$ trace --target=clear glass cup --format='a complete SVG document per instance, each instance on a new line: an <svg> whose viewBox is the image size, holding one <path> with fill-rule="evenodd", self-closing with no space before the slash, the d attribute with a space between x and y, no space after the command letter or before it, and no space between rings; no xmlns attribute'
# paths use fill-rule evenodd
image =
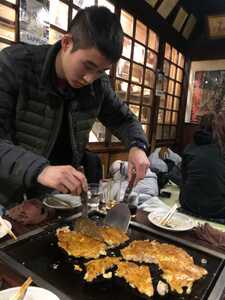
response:
<svg viewBox="0 0 225 300"><path fill-rule="evenodd" d="M120 200L121 182L120 180L106 179L101 181L102 188L103 194L102 202L103 204L103 209L110 209L117 204Z"/></svg>
<svg viewBox="0 0 225 300"><path fill-rule="evenodd" d="M88 185L88 202L87 204L89 209L92 210L97 210L99 209L99 205L102 197L102 192L101 185L97 183L91 183L89 184Z"/></svg>

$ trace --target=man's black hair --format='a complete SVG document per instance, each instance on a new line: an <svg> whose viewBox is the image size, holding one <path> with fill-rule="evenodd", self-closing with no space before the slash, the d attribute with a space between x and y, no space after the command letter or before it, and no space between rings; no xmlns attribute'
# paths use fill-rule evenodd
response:
<svg viewBox="0 0 225 300"><path fill-rule="evenodd" d="M73 52L79 49L85 49L94 47L100 51L102 55L103 55L112 62L117 62L121 56L123 45L123 31L118 17L107 8L105 7L92 6L84 9L80 10L72 21L69 27L69 32L72 36L74 44Z"/></svg>

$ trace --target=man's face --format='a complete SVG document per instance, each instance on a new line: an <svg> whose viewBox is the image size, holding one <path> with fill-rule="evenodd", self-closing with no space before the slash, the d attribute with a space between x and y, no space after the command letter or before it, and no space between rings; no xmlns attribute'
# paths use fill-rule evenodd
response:
<svg viewBox="0 0 225 300"><path fill-rule="evenodd" d="M68 39L62 43L62 47L61 51L63 76L67 81L73 88L81 88L85 86L90 84L101 76L103 72L111 67L111 62L107 59L95 48L81 49L71 52L73 48L73 43L72 39Z"/></svg>

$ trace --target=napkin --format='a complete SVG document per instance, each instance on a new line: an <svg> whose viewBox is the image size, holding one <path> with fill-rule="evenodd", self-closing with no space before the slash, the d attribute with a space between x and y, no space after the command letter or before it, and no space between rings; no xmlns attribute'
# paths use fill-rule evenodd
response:
<svg viewBox="0 0 225 300"><path fill-rule="evenodd" d="M138 208L143 210L147 212L151 212L155 211L160 212L165 212L165 213L169 211L170 209L171 208L167 205L156 196L150 197L148 196L144 202L138 206ZM141 194L140 197L141 199Z"/></svg>
<svg viewBox="0 0 225 300"><path fill-rule="evenodd" d="M212 227L210 224L206 223L202 224L204 225L200 225L194 228L193 231L195 235L197 238L215 246L223 250L225 250L225 232L223 232L217 229Z"/></svg>

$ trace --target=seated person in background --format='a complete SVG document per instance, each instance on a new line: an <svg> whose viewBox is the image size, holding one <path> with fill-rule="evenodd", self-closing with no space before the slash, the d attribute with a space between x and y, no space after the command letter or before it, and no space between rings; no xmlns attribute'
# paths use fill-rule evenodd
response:
<svg viewBox="0 0 225 300"><path fill-rule="evenodd" d="M211 112L203 116L200 122L200 129L195 133L193 143L187 146L184 150L181 169L182 171L182 180L180 198L182 208L199 216L209 218L225 218L225 111L217 113Z"/></svg>
<svg viewBox="0 0 225 300"><path fill-rule="evenodd" d="M118 189L121 187L121 192L120 195L122 200L126 188L128 183L128 162L126 161L117 160L112 163L112 164L110 168L110 174L114 180L119 182L115 183L114 184L113 189ZM136 186L134 186L133 191L139 194L142 194L149 195L149 197L156 196L158 196L159 190L158 192L157 176L156 174L152 172L149 167L146 173L146 174L144 178L138 182ZM120 180L121 182L121 186L120 185Z"/></svg>
<svg viewBox="0 0 225 300"><path fill-rule="evenodd" d="M182 160L182 159L178 154L174 152L169 148L164 146L165 147L157 148L151 153L149 157L151 170L156 173L158 177L158 181L159 189L163 188L166 183L170 180L179 186L181 181L180 165Z"/></svg>

